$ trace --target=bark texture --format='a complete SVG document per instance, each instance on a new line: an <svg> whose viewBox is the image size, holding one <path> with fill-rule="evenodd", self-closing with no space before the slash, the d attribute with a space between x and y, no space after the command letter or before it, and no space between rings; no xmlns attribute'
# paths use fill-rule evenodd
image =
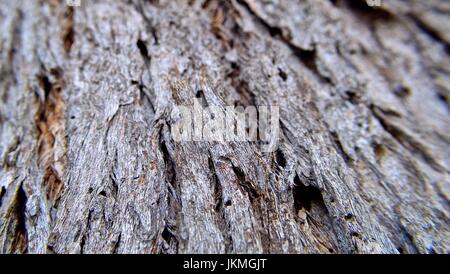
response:
<svg viewBox="0 0 450 274"><path fill-rule="evenodd" d="M443 0L383 0L381 7L369 7L364 0L336 0L258 1L254 0L156 1L82 1L80 7L68 7L64 1L2 0L0 14L0 253L448 253L450 249L449 212L450 121L448 100L450 92L450 2ZM279 105L281 113L279 149L272 153L263 153L255 143L174 142L170 129L173 124L170 114L172 107L187 102L201 96L207 105Z"/></svg>

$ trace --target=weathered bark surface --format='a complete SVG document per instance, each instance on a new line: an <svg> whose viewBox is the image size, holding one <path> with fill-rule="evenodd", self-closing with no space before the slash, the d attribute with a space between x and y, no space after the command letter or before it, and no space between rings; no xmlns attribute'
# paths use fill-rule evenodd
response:
<svg viewBox="0 0 450 274"><path fill-rule="evenodd" d="M69 8L64 1L3 1L0 7L0 253L323 253L449 253L449 199L450 121L448 99L450 92L450 3L444 0L422 1L383 0L381 7L369 8L363 0L241 1L83 1L80 7ZM255 143L174 142L170 129L173 124L170 114L172 107L196 97L203 96L208 105L279 105L281 113L279 150L264 154Z"/></svg>

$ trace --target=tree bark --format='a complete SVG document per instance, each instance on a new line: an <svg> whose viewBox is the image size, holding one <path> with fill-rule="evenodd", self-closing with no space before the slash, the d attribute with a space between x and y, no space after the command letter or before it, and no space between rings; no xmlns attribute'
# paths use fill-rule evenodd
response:
<svg viewBox="0 0 450 274"><path fill-rule="evenodd" d="M59 0L39 1L3 1L0 7L0 229L0 253L449 253L449 194L450 126L448 97L450 93L450 2L443 0L418 1L384 0L380 6L369 7L364 0L335 0L269 1L244 0L166 1L81 1L81 5L72 7ZM280 106L280 135L278 150L264 153L255 142L175 142L171 132L174 121L169 113L178 104L183 100L201 97L207 105Z"/></svg>

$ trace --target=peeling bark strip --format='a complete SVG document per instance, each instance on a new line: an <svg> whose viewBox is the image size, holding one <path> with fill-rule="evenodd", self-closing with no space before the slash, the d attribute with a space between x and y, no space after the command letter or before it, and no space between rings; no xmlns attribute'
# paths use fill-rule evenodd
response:
<svg viewBox="0 0 450 274"><path fill-rule="evenodd" d="M67 5L66 0L36 1L5 1L0 7L0 236L0 253L450 253L449 199L450 127L450 54L449 50L450 4L444 0L422 1L316 0L294 1L209 0L189 1L117 1L111 0L79 1L80 5ZM280 111L278 147L270 151L261 151L261 142L177 141L172 132L178 121L170 114L179 105L190 105L195 99L204 107L218 107L278 106Z"/></svg>

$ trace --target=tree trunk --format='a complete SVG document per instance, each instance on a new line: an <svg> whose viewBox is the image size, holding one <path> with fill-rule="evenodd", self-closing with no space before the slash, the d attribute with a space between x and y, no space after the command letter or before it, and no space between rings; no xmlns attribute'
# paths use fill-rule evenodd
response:
<svg viewBox="0 0 450 274"><path fill-rule="evenodd" d="M448 99L450 92L450 3L444 0L422 1L385 0L371 8L364 0L257 1L253 0L157 1L81 1L80 6L69 6L62 0L37 1L3 1L0 7L0 187L0 253L445 253L449 252L449 199L450 121ZM278 150L266 152L257 142L179 142L174 140L172 109L196 97L207 106L280 106Z"/></svg>

